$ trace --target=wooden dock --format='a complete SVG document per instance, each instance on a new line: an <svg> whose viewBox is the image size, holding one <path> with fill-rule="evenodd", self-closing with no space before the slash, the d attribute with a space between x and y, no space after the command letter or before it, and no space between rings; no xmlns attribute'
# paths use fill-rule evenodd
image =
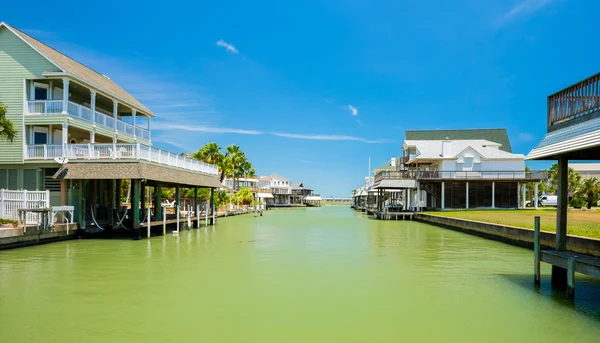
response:
<svg viewBox="0 0 600 343"><path fill-rule="evenodd" d="M367 214L371 216L375 219L384 220L413 220L414 212L405 211L393 212L384 211L370 210L366 210Z"/></svg>
<svg viewBox="0 0 600 343"><path fill-rule="evenodd" d="M569 251L549 250L541 250L540 243L540 217L535 217L534 236L534 282L539 286L541 279L540 267L541 261L563 269L567 270L567 296L574 299L575 283L575 272L598 278L600 278L600 258L592 256Z"/></svg>

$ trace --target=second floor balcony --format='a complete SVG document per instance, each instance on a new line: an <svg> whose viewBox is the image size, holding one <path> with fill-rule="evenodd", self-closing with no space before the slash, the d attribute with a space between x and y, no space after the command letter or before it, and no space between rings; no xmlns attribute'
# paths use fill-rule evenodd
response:
<svg viewBox="0 0 600 343"><path fill-rule="evenodd" d="M475 181L479 180L488 181L529 181L533 182L546 180L548 176L546 171L439 171L405 170L407 171L386 172L378 173L375 177L375 183L383 180L390 179L394 180L401 179L409 179L435 181L455 180L460 181Z"/></svg>
<svg viewBox="0 0 600 343"><path fill-rule="evenodd" d="M560 128L564 124L577 123L579 118L591 117L595 114L600 114L600 73L591 76L548 97L548 122L547 120L548 131L552 131L556 128Z"/></svg>
<svg viewBox="0 0 600 343"><path fill-rule="evenodd" d="M150 140L150 131L146 129L133 125L122 120L116 119L111 115L103 113L98 110L94 111L91 108L69 101L66 109L64 109L64 102L61 100L33 100L27 102L26 115L55 115L65 113L69 115L106 128L112 129L119 133L135 136L145 140Z"/></svg>
<svg viewBox="0 0 600 343"><path fill-rule="evenodd" d="M82 161L89 160L110 162L113 161L125 161L140 160L202 173L217 176L219 175L217 167L213 165L192 159L170 152L140 144L99 144L91 143L89 144L74 144L52 145L47 144L27 145L25 151L25 160L30 160L39 161L48 160L52 161L58 158L66 158L70 161Z"/></svg>

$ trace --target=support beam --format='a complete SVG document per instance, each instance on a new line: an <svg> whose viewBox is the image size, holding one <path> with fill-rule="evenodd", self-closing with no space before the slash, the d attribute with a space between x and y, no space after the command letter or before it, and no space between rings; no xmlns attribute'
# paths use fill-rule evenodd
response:
<svg viewBox="0 0 600 343"><path fill-rule="evenodd" d="M145 212L146 214L146 183L144 182L140 182L140 191L141 189L140 196L140 200L141 204L140 206L144 214Z"/></svg>
<svg viewBox="0 0 600 343"><path fill-rule="evenodd" d="M116 211L119 212L121 208L121 189L122 181L121 179L117 179L116 181L115 190L115 203Z"/></svg>
<svg viewBox="0 0 600 343"><path fill-rule="evenodd" d="M140 179L132 179L130 180L133 193L131 204L132 217L132 221L134 233L134 239L138 240L141 239L140 224Z"/></svg>
<svg viewBox="0 0 600 343"><path fill-rule="evenodd" d="M63 78L63 104L62 113L67 115L68 111L69 91L69 79L67 78Z"/></svg>
<svg viewBox="0 0 600 343"><path fill-rule="evenodd" d="M66 156L66 144L68 144L69 143L68 138L68 130L69 126L68 123L63 123L62 126L62 137L63 151L63 155Z"/></svg>
<svg viewBox="0 0 600 343"><path fill-rule="evenodd" d="M523 198L521 202L521 207L522 205L524 210L527 206L526 207L527 201L527 185L526 183L522 183L521 186L521 197Z"/></svg>
<svg viewBox="0 0 600 343"><path fill-rule="evenodd" d="M537 182L535 183L534 192L534 199L532 199L533 203L533 205L534 209L538 209L538 202L539 198L538 193L538 189L539 183Z"/></svg>
<svg viewBox="0 0 600 343"><path fill-rule="evenodd" d="M441 208L442 210L445 209L445 182L442 181L441 186Z"/></svg>
<svg viewBox="0 0 600 343"><path fill-rule="evenodd" d="M416 199L417 199L416 206L416 211L418 212L420 211L421 201L421 197L420 182L417 182L417 186Z"/></svg>
<svg viewBox="0 0 600 343"><path fill-rule="evenodd" d="M495 182L492 182L492 196L491 201L492 199L491 206L493 210L495 207Z"/></svg>
<svg viewBox="0 0 600 343"><path fill-rule="evenodd" d="M90 106L92 113L92 121L95 125L96 119L95 120L96 99L96 91L94 90L90 90Z"/></svg>
<svg viewBox="0 0 600 343"><path fill-rule="evenodd" d="M469 209L469 182L466 182L466 209Z"/></svg>
<svg viewBox="0 0 600 343"><path fill-rule="evenodd" d="M163 219L163 215L161 210L162 202L162 186L159 182L155 187L155 207L156 221L159 221Z"/></svg>
<svg viewBox="0 0 600 343"><path fill-rule="evenodd" d="M175 208L177 220L179 217L180 203L181 191L180 186L178 183L176 186L175 203ZM177 221L177 228L179 228L179 221Z"/></svg>
<svg viewBox="0 0 600 343"><path fill-rule="evenodd" d="M60 182L60 205L63 206L69 205L68 202L68 182L70 182L66 179L61 179Z"/></svg>
<svg viewBox="0 0 600 343"><path fill-rule="evenodd" d="M210 193L210 205L211 219L211 223L209 224L214 225L215 223L214 224L215 213L215 202L214 195L215 189L213 188L211 188Z"/></svg>
<svg viewBox="0 0 600 343"><path fill-rule="evenodd" d="M541 261L540 240L540 217L536 216L534 219L534 281L535 285L539 285L541 280L540 265Z"/></svg>
<svg viewBox="0 0 600 343"><path fill-rule="evenodd" d="M200 215L199 211L198 196L198 187L194 187L194 207L193 211L194 211L196 217L199 217ZM199 225L195 227L198 228L199 226Z"/></svg>
<svg viewBox="0 0 600 343"><path fill-rule="evenodd" d="M558 168L557 207L556 230L556 251L562 251L566 250L567 222L568 196L568 160L565 156L558 160Z"/></svg>
<svg viewBox="0 0 600 343"><path fill-rule="evenodd" d="M521 198L520 194L521 190L521 184L519 183L517 183L517 208L520 209L521 209Z"/></svg>
<svg viewBox="0 0 600 343"><path fill-rule="evenodd" d="M91 144L95 143L95 129L92 129L90 132L90 143L93 143Z"/></svg>
<svg viewBox="0 0 600 343"><path fill-rule="evenodd" d="M113 118L116 120L118 120L118 105L119 103L115 100L113 100ZM117 130L116 126L115 128L115 132Z"/></svg>

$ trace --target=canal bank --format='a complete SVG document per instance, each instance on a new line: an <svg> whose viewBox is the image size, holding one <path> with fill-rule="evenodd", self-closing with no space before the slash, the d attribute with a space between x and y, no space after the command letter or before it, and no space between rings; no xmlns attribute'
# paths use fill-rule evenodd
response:
<svg viewBox="0 0 600 343"><path fill-rule="evenodd" d="M0 251L0 324L0 342L67 342L83 340L90 342L196 342L200 340L219 342L371 342L399 340L417 342L567 342L595 342L600 335L600 283L588 278L578 279L578 296L575 302L565 302L563 294L554 293L550 286L550 267L542 265L542 282L540 288L533 287L531 251L415 221L372 221L349 209L337 207L323 207L270 211L261 217L237 216L218 221L218 226L182 231L179 236L158 236L144 241L120 240L74 240L22 249ZM566 325L555 325L558 320Z"/></svg>
<svg viewBox="0 0 600 343"><path fill-rule="evenodd" d="M490 239L532 249L534 244L534 231L529 229L484 222L462 219L446 217L442 215L436 215L417 213L414 218L415 220L471 234ZM571 251L577 253L600 257L600 240L591 238L567 235L567 251ZM540 242L543 249L554 249L556 245L556 234L551 232L540 231Z"/></svg>

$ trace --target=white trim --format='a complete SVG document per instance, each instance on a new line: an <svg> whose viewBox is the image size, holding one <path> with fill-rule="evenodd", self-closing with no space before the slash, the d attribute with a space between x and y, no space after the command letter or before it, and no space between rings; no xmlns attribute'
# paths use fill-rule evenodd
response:
<svg viewBox="0 0 600 343"><path fill-rule="evenodd" d="M45 76L70 76L72 78L84 83L89 86L96 88L109 95L127 104L133 108L136 108L140 110L145 113L146 111L124 100L107 91L100 87L93 85L90 83L81 79L78 77L67 72L65 69L61 67L38 49L31 44L18 33L10 26L4 22L0 22L0 27L5 27L35 51L60 70L65 74L61 75L61 73L51 72L47 72L41 73ZM152 116L156 116L152 113L147 113ZM88 70L89 68L84 65Z"/></svg>
<svg viewBox="0 0 600 343"><path fill-rule="evenodd" d="M155 117L157 116L152 112L148 113L148 111L140 108L139 106L131 104L131 103L96 85L82 79L70 73L62 71L64 72L44 72L43 75L47 77L68 77L79 83L84 86L94 89L103 94L102 95L114 101L117 101L123 104L128 106L132 109L138 110L142 113Z"/></svg>

